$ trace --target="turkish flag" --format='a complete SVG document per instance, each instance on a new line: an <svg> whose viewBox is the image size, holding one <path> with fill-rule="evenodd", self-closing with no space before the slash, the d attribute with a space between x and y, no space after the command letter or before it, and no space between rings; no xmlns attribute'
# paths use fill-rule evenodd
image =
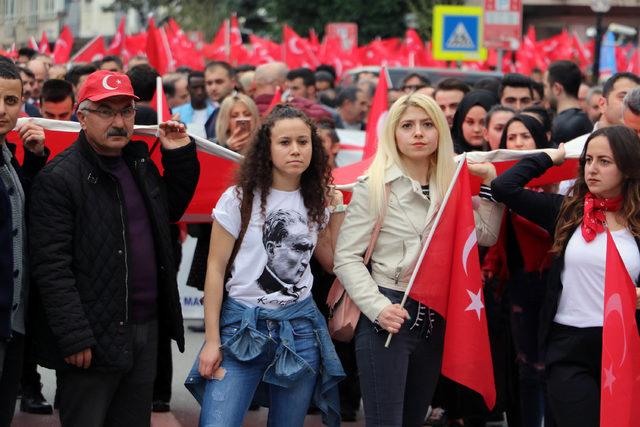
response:
<svg viewBox="0 0 640 427"><path fill-rule="evenodd" d="M334 66L338 79L345 71L355 67L356 63L353 59L357 57L357 52L356 48L352 46L349 50L344 50L342 40L339 36L326 35L318 51L318 60L324 64L330 64Z"/></svg>
<svg viewBox="0 0 640 427"><path fill-rule="evenodd" d="M121 53L123 60L128 63L129 59L137 55L146 55L146 51L147 39L148 36L146 31L144 31L133 35L125 36L124 47Z"/></svg>
<svg viewBox="0 0 640 427"><path fill-rule="evenodd" d="M320 63L312 49L309 41L299 36L295 31L285 24L283 28L283 37L285 56L285 61L290 69L304 67L315 69Z"/></svg>
<svg viewBox="0 0 640 427"><path fill-rule="evenodd" d="M156 26L153 18L150 18L147 31L146 52L150 65L157 70L160 75L162 75L173 69L172 64L171 53L166 42L166 38Z"/></svg>
<svg viewBox="0 0 640 427"><path fill-rule="evenodd" d="M442 374L455 381L481 394L488 408L493 408L496 400L496 394L483 293L483 289L467 164L464 158L459 165L455 176L439 210L414 273L414 278L408 288L409 296L433 309L445 318L446 322L442 367Z"/></svg>
<svg viewBox="0 0 640 427"><path fill-rule="evenodd" d="M388 110L388 85L386 69L382 66L379 76L378 83L367 119L367 123L365 141L365 145L363 149L363 160L375 155L377 149L378 137L381 133L385 122Z"/></svg>
<svg viewBox="0 0 640 427"><path fill-rule="evenodd" d="M77 63L83 62L87 63L102 59L105 54L105 47L103 37L99 35L95 37L76 53L73 58L69 61Z"/></svg>
<svg viewBox="0 0 640 427"><path fill-rule="evenodd" d="M205 67L203 55L197 51L195 44L191 41L173 18L170 18L164 28L173 58L175 63L175 67L183 66L187 66L192 69L201 70Z"/></svg>
<svg viewBox="0 0 640 427"><path fill-rule="evenodd" d="M282 46L270 40L258 37L252 33L249 38L252 50L248 63L255 65L259 65L280 60L282 56Z"/></svg>
<svg viewBox="0 0 640 427"><path fill-rule="evenodd" d="M55 43L54 47L53 56L53 60L55 64L64 64L69 62L70 55L73 47L74 38L73 34L68 26L65 24L58 38Z"/></svg>
<svg viewBox="0 0 640 427"><path fill-rule="evenodd" d="M602 360L600 426L605 427L629 427L637 425L640 418L640 363L640 339L635 318L636 304L636 287L630 277L611 235L607 229L607 245L604 302L604 319L602 337Z"/></svg>
<svg viewBox="0 0 640 427"><path fill-rule="evenodd" d="M32 36L31 35L28 41L28 47L37 51L39 51L38 45L34 37Z"/></svg>
<svg viewBox="0 0 640 427"><path fill-rule="evenodd" d="M183 222L211 222L211 212L221 194L234 182L234 175L242 156L207 140L191 135L197 143L197 153L201 169L199 181L194 195L181 220ZM78 137L80 126L78 122L69 122L36 118L19 118L16 130L26 121L32 121L45 129L45 145L51 152L49 159L50 160L70 146ZM145 126L136 126L132 140L144 141L150 148L150 156L162 175L163 171L161 149L156 145L155 127ZM24 156L24 148L17 131L13 130L7 135L7 140L17 145L16 158L22 164Z"/></svg>
<svg viewBox="0 0 640 427"><path fill-rule="evenodd" d="M126 22L125 17L122 17L120 21L116 32L109 46L108 51L109 55L120 55L124 48L125 36L126 38L125 31L125 26Z"/></svg>
<svg viewBox="0 0 640 427"><path fill-rule="evenodd" d="M51 54L49 47L49 43L47 35L45 31L43 31L41 37L41 39L39 45L39 53L47 55Z"/></svg>

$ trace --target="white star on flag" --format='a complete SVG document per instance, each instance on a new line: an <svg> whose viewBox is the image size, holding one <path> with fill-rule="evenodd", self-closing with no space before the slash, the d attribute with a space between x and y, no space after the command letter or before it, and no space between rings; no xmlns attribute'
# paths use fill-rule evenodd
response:
<svg viewBox="0 0 640 427"><path fill-rule="evenodd" d="M471 302L465 311L476 311L477 316L479 321L481 318L481 311L484 307L481 296L482 288L480 288L477 293L477 294L467 289L467 292L471 300Z"/></svg>
<svg viewBox="0 0 640 427"><path fill-rule="evenodd" d="M121 84L121 80L119 79L117 80L116 81L116 82L118 85Z"/></svg>
<svg viewBox="0 0 640 427"><path fill-rule="evenodd" d="M616 379L616 378L613 373L613 366L608 367L610 368L605 368L605 380L604 389L608 388L611 395L612 394L613 394L612 386Z"/></svg>

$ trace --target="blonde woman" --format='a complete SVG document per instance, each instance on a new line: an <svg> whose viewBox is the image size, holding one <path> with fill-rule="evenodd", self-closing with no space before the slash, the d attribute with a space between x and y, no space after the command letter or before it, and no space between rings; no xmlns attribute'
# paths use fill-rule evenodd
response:
<svg viewBox="0 0 640 427"><path fill-rule="evenodd" d="M400 97L391 107L375 157L366 177L357 184L339 235L335 256L334 271L362 313L356 332L356 353L367 426L417 426L422 424L439 375L443 348L444 320L434 312L410 298L404 308L399 305L428 230L454 174L453 145L446 119L438 105L429 97L416 93ZM477 204L476 219L479 244L489 246L497 240L503 208L490 200L490 189L484 186L483 196ZM381 214L385 216L371 259L369 270L362 260L376 221ZM489 184L496 172L483 165L472 165L469 169ZM390 348L383 347L389 331L395 335ZM391 187L387 199L385 189L387 184Z"/></svg>
<svg viewBox="0 0 640 427"><path fill-rule="evenodd" d="M239 93L235 93L224 100L220 106L216 126L216 134L219 144L241 154L245 154L250 143L254 138L259 125L259 113L256 104L249 96Z"/></svg>

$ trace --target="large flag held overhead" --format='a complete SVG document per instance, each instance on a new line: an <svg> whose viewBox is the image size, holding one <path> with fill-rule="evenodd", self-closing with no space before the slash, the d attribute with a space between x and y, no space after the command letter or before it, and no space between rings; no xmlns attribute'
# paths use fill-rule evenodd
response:
<svg viewBox="0 0 640 427"><path fill-rule="evenodd" d="M489 410L495 405L496 394L483 293L483 289L469 179L466 158L459 162L455 176L433 222L432 227L407 290L409 296L433 309L446 319L442 368L442 374L455 381L481 394Z"/></svg>
<svg viewBox="0 0 640 427"><path fill-rule="evenodd" d="M196 142L201 169L199 181L194 195L182 219L183 222L210 222L212 209L220 196L233 182L234 173L241 158L240 155L207 140L196 136L190 135ZM25 121L32 121L45 129L45 146L51 150L49 160L70 146L77 139L80 128L79 123L35 118L20 118L16 126L16 130L20 128ZM140 140L146 142L152 148L156 142L157 126L135 126L133 140ZM13 129L6 138L17 146L16 157L21 163L25 154L17 132ZM156 144L156 148L152 153L151 157L162 174L163 170L161 159L160 149Z"/></svg>
<svg viewBox="0 0 640 427"><path fill-rule="evenodd" d="M628 273L611 235L607 230L607 245L604 302L604 319L602 337L602 359L600 425L604 427L629 427L638 425L640 418L640 362L640 339L635 318L636 306L636 288Z"/></svg>

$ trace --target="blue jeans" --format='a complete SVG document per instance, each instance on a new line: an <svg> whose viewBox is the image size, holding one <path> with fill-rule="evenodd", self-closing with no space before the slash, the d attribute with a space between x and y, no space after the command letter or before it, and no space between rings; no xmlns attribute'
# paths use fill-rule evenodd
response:
<svg viewBox="0 0 640 427"><path fill-rule="evenodd" d="M241 425L256 390L261 381L266 370L273 362L280 341L279 334L279 322L268 320L257 320L257 330L269 338L266 351L262 352L257 358L244 362L236 359L226 353L221 366L227 371L221 380L207 380L200 418L200 427L232 427ZM318 379L318 371L320 364L320 353L315 332L311 321L304 319L295 319L290 321L293 329L295 352L305 360L316 375L303 376L292 386L288 388L265 383L270 397L269 406L268 427L295 427L302 426ZM224 327L220 332L222 345L238 331L241 323L236 323Z"/></svg>

